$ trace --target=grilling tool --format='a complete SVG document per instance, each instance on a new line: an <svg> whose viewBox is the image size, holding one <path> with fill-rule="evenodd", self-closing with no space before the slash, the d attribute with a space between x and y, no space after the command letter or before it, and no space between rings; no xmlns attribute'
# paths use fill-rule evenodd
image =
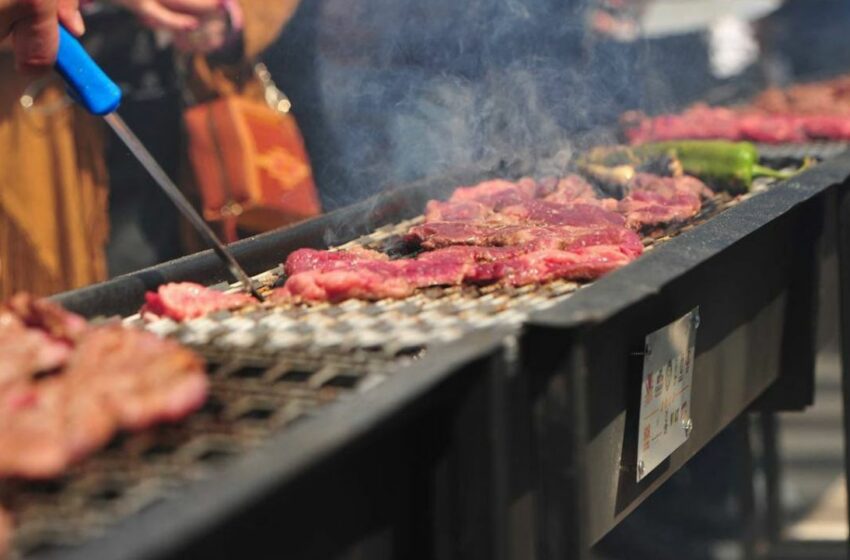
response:
<svg viewBox="0 0 850 560"><path fill-rule="evenodd" d="M121 101L121 90L103 71L85 50L78 40L60 24L59 28L60 38L56 69L69 87L74 98L92 114L103 117L109 125L154 180L224 263L237 281L260 302L264 300L247 274L227 247L220 241L216 235L119 115L115 112Z"/></svg>

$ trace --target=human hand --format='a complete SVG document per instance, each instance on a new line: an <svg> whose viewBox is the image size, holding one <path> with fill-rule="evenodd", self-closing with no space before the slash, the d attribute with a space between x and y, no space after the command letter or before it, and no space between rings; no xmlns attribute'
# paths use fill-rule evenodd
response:
<svg viewBox="0 0 850 560"><path fill-rule="evenodd" d="M221 0L111 0L116 4L122 6L131 11L145 24L151 28L171 31L177 33L190 31L198 28L203 18L215 13L220 10Z"/></svg>
<svg viewBox="0 0 850 560"><path fill-rule="evenodd" d="M54 65L57 53L59 39L58 22L62 22L73 34L80 35L86 30L80 13L78 0L0 0L0 41L11 35L17 70L22 72L33 73L45 71Z"/></svg>

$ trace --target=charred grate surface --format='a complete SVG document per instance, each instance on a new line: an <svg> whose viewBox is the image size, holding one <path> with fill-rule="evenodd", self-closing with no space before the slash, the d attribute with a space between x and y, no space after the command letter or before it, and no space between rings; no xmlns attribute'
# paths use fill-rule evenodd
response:
<svg viewBox="0 0 850 560"><path fill-rule="evenodd" d="M116 439L107 449L77 466L61 479L43 483L0 481L0 502L17 520L13 557L79 544L104 533L113 524L169 496L184 483L211 476L217 467L263 443L268 436L316 413L323 405L374 388L392 375L404 375L404 367L425 352L428 345L457 340L470 331L496 324L521 323L529 313L559 303L583 286L573 282L559 281L510 289L502 286L429 288L405 299L370 302L352 300L339 304L297 305L219 313L179 324L165 318L147 323L134 316L126 322L181 341L202 354L210 362L211 397L203 409L183 422ZM767 188L763 183L750 194L735 198L720 196L704 205L703 211L690 222L647 234L644 241L648 251L667 240L702 223L731 206ZM396 245L401 235L420 218L379 229L340 248L356 245L384 250ZM282 266L256 277L267 288L282 282Z"/></svg>

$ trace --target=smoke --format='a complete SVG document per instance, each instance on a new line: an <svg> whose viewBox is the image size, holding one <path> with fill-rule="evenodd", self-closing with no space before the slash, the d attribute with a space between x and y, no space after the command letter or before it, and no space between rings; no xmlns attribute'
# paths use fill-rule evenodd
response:
<svg viewBox="0 0 850 560"><path fill-rule="evenodd" d="M629 48L611 48L595 56L585 37L584 1L544 0L318 0L304 4L292 27L302 26L301 41L294 40L277 51L288 51L289 60L311 57L310 91L288 92L293 99L296 117L323 131L306 130L309 148L326 208L339 207L423 177L433 177L463 168L488 173L498 161L536 164L538 173L561 171L571 152L588 140L586 134L602 123L612 124L621 110L635 107L640 87L634 80L636 58ZM312 26L311 46L305 53L304 26Z"/></svg>

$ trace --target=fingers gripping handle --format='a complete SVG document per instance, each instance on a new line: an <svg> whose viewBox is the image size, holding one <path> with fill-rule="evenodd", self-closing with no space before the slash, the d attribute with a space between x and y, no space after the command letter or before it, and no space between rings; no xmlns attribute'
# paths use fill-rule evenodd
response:
<svg viewBox="0 0 850 560"><path fill-rule="evenodd" d="M120 88L102 70L86 51L78 40L60 25L59 29L60 37L56 68L67 84L76 100L80 103L91 113L95 115L106 115L116 110L121 101L122 94Z"/></svg>

